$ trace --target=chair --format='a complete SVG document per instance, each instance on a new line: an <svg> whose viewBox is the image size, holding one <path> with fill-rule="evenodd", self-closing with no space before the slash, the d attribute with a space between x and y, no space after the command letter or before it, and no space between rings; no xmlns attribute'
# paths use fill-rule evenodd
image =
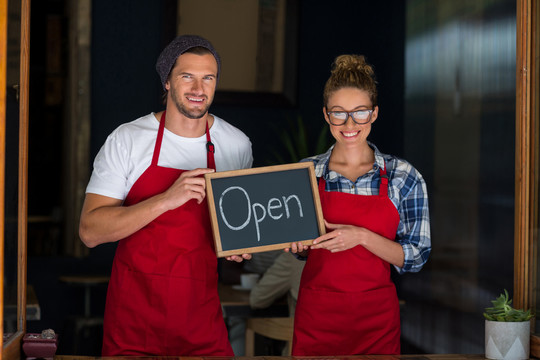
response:
<svg viewBox="0 0 540 360"><path fill-rule="evenodd" d="M58 277L60 281L72 286L82 287L84 290L84 314L73 317L74 327L72 335L73 337L73 353L78 354L80 350L79 348L84 342L88 342L88 339L90 328L97 328L102 329L103 325L103 316L96 316L91 313L91 289L100 286L106 286L109 281L109 276L95 275L66 275Z"/></svg>
<svg viewBox="0 0 540 360"><path fill-rule="evenodd" d="M255 333L271 339L285 341L288 351L288 355L291 356L291 346L293 335L294 317L274 317L272 318L248 318L246 323L245 346L245 356L254 356L255 340Z"/></svg>

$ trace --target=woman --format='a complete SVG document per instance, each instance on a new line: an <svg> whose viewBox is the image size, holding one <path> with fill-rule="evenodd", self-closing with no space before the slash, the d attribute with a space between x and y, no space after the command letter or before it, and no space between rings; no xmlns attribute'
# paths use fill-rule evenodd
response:
<svg viewBox="0 0 540 360"><path fill-rule="evenodd" d="M361 55L342 55L336 58L330 77L325 85L323 114L336 142L327 152L304 160L314 162L327 232L315 240L309 248L299 243L291 243L291 251L308 258L303 272L296 312L292 356L320 356L366 354L400 354L400 328L399 305L395 287L390 278L390 265L394 266L399 273L419 271L427 260L431 249L429 216L426 186L422 176L407 162L394 156L382 154L367 138L378 115L376 82L373 69Z"/></svg>

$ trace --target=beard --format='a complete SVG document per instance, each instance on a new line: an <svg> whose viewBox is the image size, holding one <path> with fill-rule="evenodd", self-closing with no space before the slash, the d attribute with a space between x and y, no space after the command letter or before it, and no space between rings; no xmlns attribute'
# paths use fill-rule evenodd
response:
<svg viewBox="0 0 540 360"><path fill-rule="evenodd" d="M171 87L170 90L171 94L171 98L173 101L178 111L182 114L188 118L193 119L199 119L203 117L208 111L211 104L211 100L206 95L207 102L205 107L201 109L197 109L189 110L186 105L182 101L180 97L174 88L175 87Z"/></svg>

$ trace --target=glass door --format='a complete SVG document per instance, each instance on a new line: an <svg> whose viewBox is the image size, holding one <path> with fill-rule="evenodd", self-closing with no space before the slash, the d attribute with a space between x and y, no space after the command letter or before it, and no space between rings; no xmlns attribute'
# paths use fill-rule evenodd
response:
<svg viewBox="0 0 540 360"><path fill-rule="evenodd" d="M2 341L0 346L2 358L10 359L20 358L21 341L26 329L26 267L27 187L28 129L28 87L29 59L29 0L0 0L0 150L0 214L0 255L2 259L0 269L0 310Z"/></svg>

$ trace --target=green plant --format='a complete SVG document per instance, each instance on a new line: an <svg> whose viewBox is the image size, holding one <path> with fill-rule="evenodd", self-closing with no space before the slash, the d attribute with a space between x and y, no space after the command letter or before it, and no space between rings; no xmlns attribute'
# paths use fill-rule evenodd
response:
<svg viewBox="0 0 540 360"><path fill-rule="evenodd" d="M296 121L289 119L287 128L273 128L280 142L278 144L279 152L275 148L275 143L272 144L274 148L272 152L274 158L269 162L272 164L280 164L297 162L306 157L319 154L325 152L330 147L333 142L333 138L329 136L328 126L324 122L314 142L308 133L308 129L301 116L298 116Z"/></svg>
<svg viewBox="0 0 540 360"><path fill-rule="evenodd" d="M530 309L526 311L520 309L516 309L511 306L512 301L509 297L508 293L506 289L504 289L504 294L500 294L500 296L496 299L491 301L493 305L492 307L486 307L483 314L486 319L491 321L508 322L521 322L530 320L533 316Z"/></svg>

